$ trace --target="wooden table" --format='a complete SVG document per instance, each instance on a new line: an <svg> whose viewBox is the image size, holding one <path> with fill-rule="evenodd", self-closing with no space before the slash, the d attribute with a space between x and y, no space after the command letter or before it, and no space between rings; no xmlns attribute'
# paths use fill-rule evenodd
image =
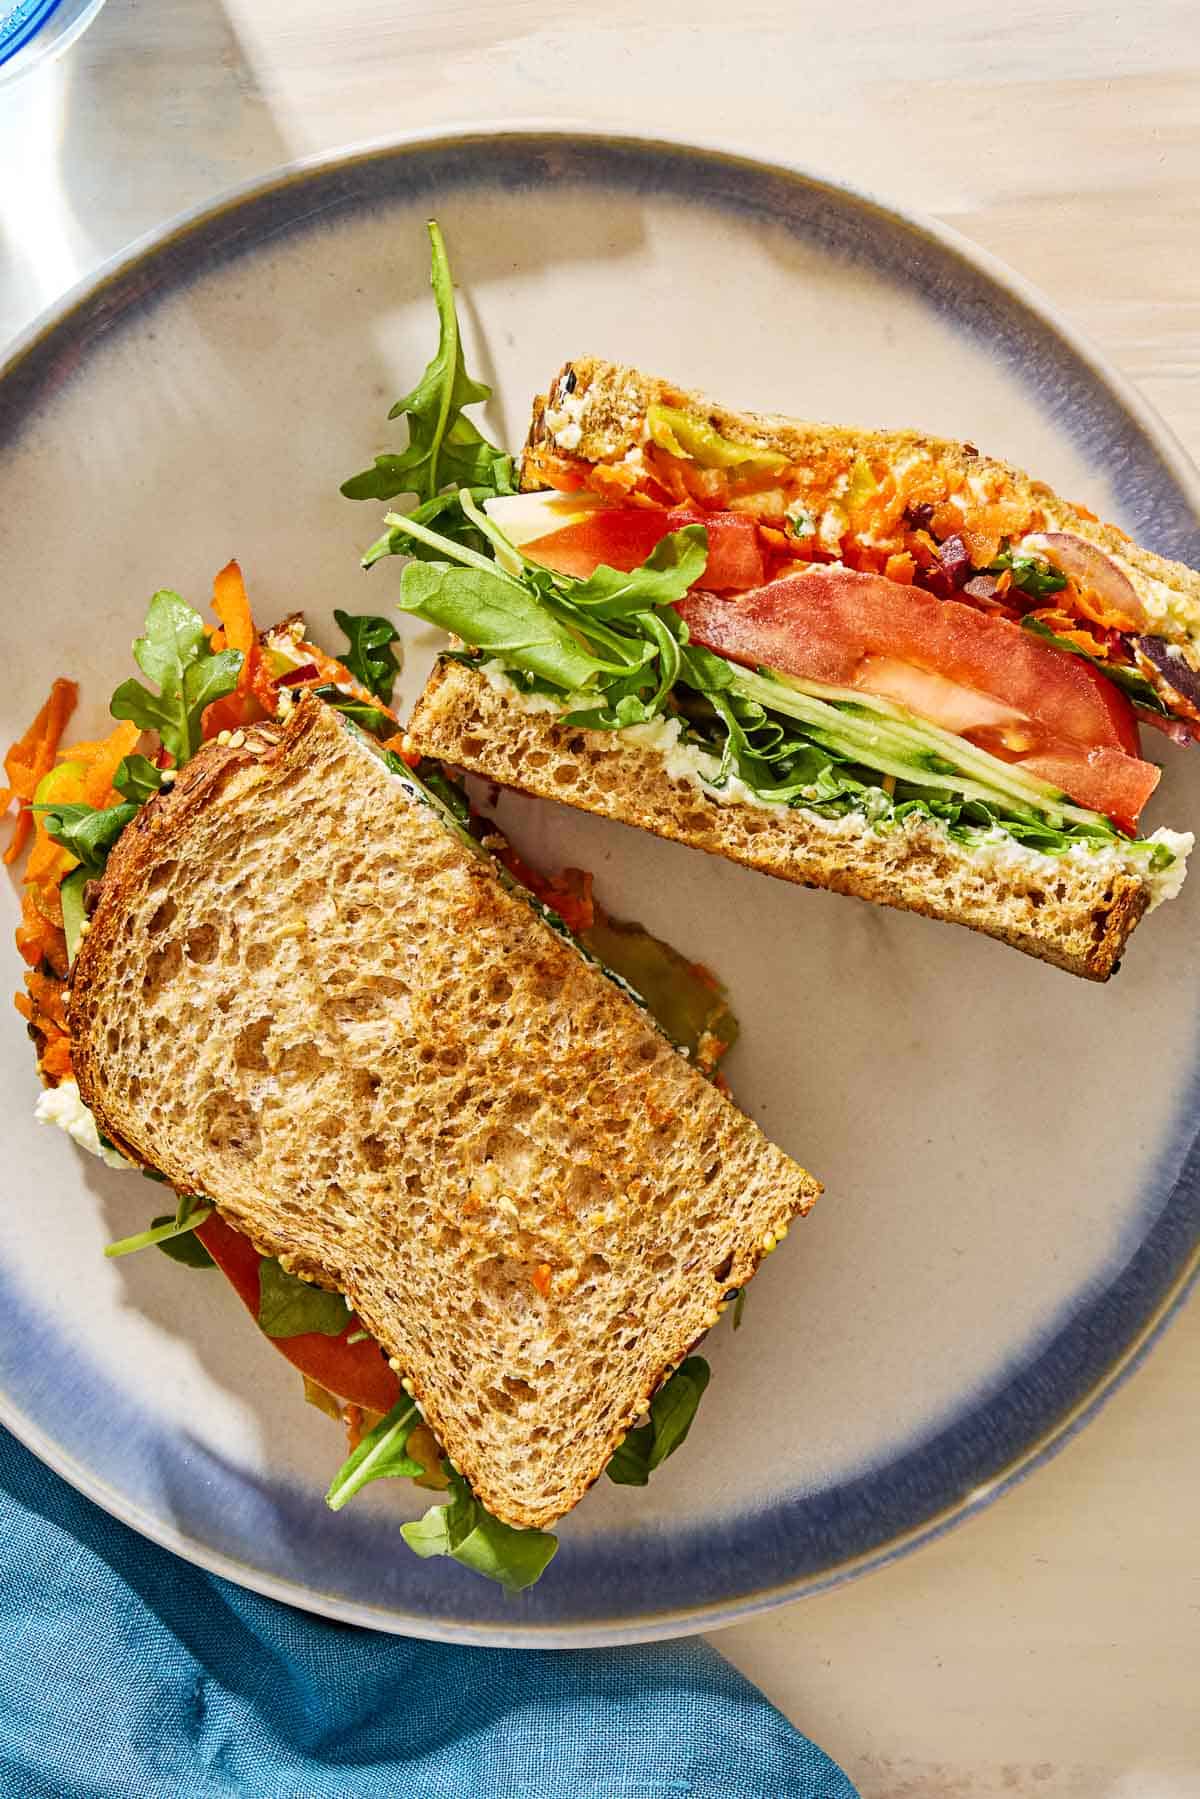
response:
<svg viewBox="0 0 1200 1799"><path fill-rule="evenodd" d="M795 160L935 214L1008 260L1051 295L1148 396L1196 456L1200 456L1200 37L1196 0L1154 0L1147 6L911 3L682 0L538 1L265 0L114 0L66 61L0 93L0 340L105 255L179 210L294 155L434 124L535 118L707 136ZM718 1645L844 1764L868 1799L1200 1799L1200 1304L1191 1304L1145 1367L1058 1460L976 1521L881 1574L721 1634ZM1153 1047L1117 1041L1113 1067L1137 1077Z"/></svg>

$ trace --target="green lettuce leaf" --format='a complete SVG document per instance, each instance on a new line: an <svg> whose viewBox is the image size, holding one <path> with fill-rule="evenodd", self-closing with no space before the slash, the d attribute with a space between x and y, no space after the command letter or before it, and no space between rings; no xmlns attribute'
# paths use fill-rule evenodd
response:
<svg viewBox="0 0 1200 1799"><path fill-rule="evenodd" d="M541 677L568 693L594 681L598 660L537 596L496 570L412 562L404 569L399 606L405 611L469 641L476 648Z"/></svg>
<svg viewBox="0 0 1200 1799"><path fill-rule="evenodd" d="M511 1592L523 1590L538 1580L558 1548L556 1536L539 1530L518 1529L496 1519L476 1500L465 1480L446 1462L442 1463L450 1480L451 1499L447 1504L433 1506L419 1520L401 1525L401 1532L410 1549L424 1558L446 1555L485 1577L498 1581Z"/></svg>
<svg viewBox="0 0 1200 1799"><path fill-rule="evenodd" d="M420 1410L410 1398L403 1396L396 1404L363 1438L335 1475L325 1496L326 1505L337 1512L365 1486L376 1479L413 1477L424 1472L423 1464L405 1453L408 1439L421 1420Z"/></svg>
<svg viewBox="0 0 1200 1799"><path fill-rule="evenodd" d="M86 875L97 879L103 874L109 853L125 827L137 814L139 806L130 802L103 809L97 809L82 803L65 803L33 807L42 815L47 833L53 841L75 856Z"/></svg>
<svg viewBox="0 0 1200 1799"><path fill-rule="evenodd" d="M703 1358L693 1356L686 1359L653 1397L648 1424L629 1432L612 1456L606 1470L610 1480L617 1484L646 1485L652 1472L685 1441L710 1378L710 1368Z"/></svg>
<svg viewBox="0 0 1200 1799"><path fill-rule="evenodd" d="M163 782L163 772L144 756L136 754L122 759L113 778L113 786L128 801L139 806L161 789Z"/></svg>
<svg viewBox="0 0 1200 1799"><path fill-rule="evenodd" d="M337 657L363 686L386 705L390 705L396 678L400 671L400 664L391 646L399 640L399 633L389 620L372 615L350 614L335 608L334 620L348 641L349 649Z"/></svg>
<svg viewBox="0 0 1200 1799"><path fill-rule="evenodd" d="M1032 597L1043 598L1066 587L1068 578L1044 559L1015 552L1005 543L996 558L986 567L986 572L996 574L1006 571L1011 571L1013 585Z"/></svg>
<svg viewBox="0 0 1200 1799"><path fill-rule="evenodd" d="M345 481L340 490L348 498L385 500L411 493L420 501L432 501L444 487L479 487L494 494L513 492L511 457L490 442L464 414L464 408L488 400L492 389L467 374L453 295L453 283L444 241L436 221L427 223L431 249L431 281L439 323L439 346L416 387L392 406L388 417L407 420L409 440L404 452L377 456L372 467Z"/></svg>
<svg viewBox="0 0 1200 1799"><path fill-rule="evenodd" d="M380 707L371 706L341 691L336 685L329 684L316 687L313 691L316 696L359 726L362 730L375 737L386 737L394 734L396 730L395 720Z"/></svg>
<svg viewBox="0 0 1200 1799"><path fill-rule="evenodd" d="M1026 614L1021 621L1022 627L1065 652L1079 657L1098 669L1100 673L1126 692L1134 704L1164 716L1170 716L1170 712L1153 685L1139 670L1131 666L1116 664L1088 654L1082 647L1052 631L1042 620Z"/></svg>
<svg viewBox="0 0 1200 1799"><path fill-rule="evenodd" d="M151 1231L173 1224L176 1228L174 1232L157 1239L155 1246L170 1259L183 1265L198 1269L216 1267L215 1262L202 1241L194 1234L196 1226L212 1213L210 1208L200 1217L195 1215L200 1202L193 1196L186 1196L180 1200L175 1215L161 1215L151 1220Z"/></svg>
<svg viewBox="0 0 1200 1799"><path fill-rule="evenodd" d="M303 1281L284 1270L277 1258L265 1257L259 1264L260 1288L258 1322L265 1335L274 1338L287 1338L312 1332L328 1336L338 1336L347 1328L349 1311L342 1295Z"/></svg>
<svg viewBox="0 0 1200 1799"><path fill-rule="evenodd" d="M133 678L121 684L113 695L110 708L113 717L130 720L143 729L156 732L178 767L189 760L200 743L202 713L210 703L234 691L243 662L240 650L211 651L203 620L172 591L162 590L154 595L146 616L145 634L134 641L133 652L140 668L161 689L157 695Z"/></svg>
<svg viewBox="0 0 1200 1799"><path fill-rule="evenodd" d="M565 594L572 606L581 608L596 618L610 621L649 611L653 607L675 604L702 575L707 561L707 532L704 526L696 523L664 536L643 564L627 573L600 564L588 578L573 584Z"/></svg>
<svg viewBox="0 0 1200 1799"><path fill-rule="evenodd" d="M193 1231L212 1215L213 1207L207 1199L197 1195L186 1195L180 1197L175 1217L155 1221L151 1228L105 1246L104 1255L109 1258L117 1258L151 1246L160 1246L169 1240Z"/></svg>

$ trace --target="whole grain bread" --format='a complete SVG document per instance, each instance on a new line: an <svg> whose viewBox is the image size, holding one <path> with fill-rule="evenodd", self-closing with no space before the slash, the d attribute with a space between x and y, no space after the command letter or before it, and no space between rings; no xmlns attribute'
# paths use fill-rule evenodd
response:
<svg viewBox="0 0 1200 1799"><path fill-rule="evenodd" d="M102 1132L185 1191L207 1194L229 1221L298 1275L341 1292L405 1377L446 1451L493 1514L516 1525L545 1526L577 1502L661 1381L712 1323L724 1294L748 1281L765 1251L814 1200L819 1186L682 1058L642 1010L589 962L327 707L306 695L284 724L250 728L241 742L207 745L129 827L114 850L73 971L70 1016L78 1085Z"/></svg>
<svg viewBox="0 0 1200 1799"><path fill-rule="evenodd" d="M1068 531L1097 544L1128 577L1152 616L1154 632L1182 645L1189 665L1200 671L1200 572L1140 547L1120 528L1100 521L1088 509L1063 500L1048 487L1007 462L982 454L972 445L936 438L911 430L888 432L801 421L778 415L732 411L705 396L600 358L582 357L566 363L534 406L527 449L563 451L585 462L616 464L646 444L646 410L655 403L697 414L724 437L786 455L790 462L820 465L832 479L847 476L859 457L894 465L918 456L947 477L964 475L1028 506L1032 529ZM531 490L543 486L531 458L526 460L521 485Z"/></svg>
<svg viewBox="0 0 1200 1799"><path fill-rule="evenodd" d="M1139 876L1079 860L1042 858L1033 867L1010 865L998 870L931 823L910 819L903 828L879 833L857 814L830 820L802 809L719 803L687 781L671 778L659 751L611 733L565 727L550 711L528 710L511 700L474 667L446 658L435 669L414 711L408 732L417 749L498 783L606 816L806 886L821 887L970 927L1079 976L1107 981L1149 902L1149 887Z"/></svg>

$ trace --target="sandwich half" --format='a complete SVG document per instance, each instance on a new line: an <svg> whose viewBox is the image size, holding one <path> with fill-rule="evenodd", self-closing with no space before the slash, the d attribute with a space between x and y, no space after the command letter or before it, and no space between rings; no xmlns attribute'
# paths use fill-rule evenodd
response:
<svg viewBox="0 0 1200 1799"><path fill-rule="evenodd" d="M967 925L1078 975L1107 980L1143 914L1180 888L1192 834L1140 826L1161 771L1141 754L1140 726L1184 743L1200 735L1200 574L1152 554L1020 472L967 446L903 432L856 431L731 410L627 368L588 358L565 365L535 408L517 493L464 504L476 551L394 513L369 562L390 549L445 561L406 570L400 605L453 631L463 646L437 666L408 728L415 748L506 785L570 803L792 880ZM480 547L495 561L488 583Z"/></svg>
<svg viewBox="0 0 1200 1799"><path fill-rule="evenodd" d="M207 742L125 828L109 857L71 973L69 1019L78 1089L105 1139L186 1194L201 1194L287 1272L339 1292L397 1370L452 1464L490 1513L513 1526L541 1527L564 1515L597 1477L656 1391L819 1188L679 1053L628 989L594 962L462 826L440 796L331 707L305 691L286 715Z"/></svg>

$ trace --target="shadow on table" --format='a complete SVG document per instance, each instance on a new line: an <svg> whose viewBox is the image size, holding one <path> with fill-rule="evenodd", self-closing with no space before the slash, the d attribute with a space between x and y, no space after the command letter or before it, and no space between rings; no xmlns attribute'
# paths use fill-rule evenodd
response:
<svg viewBox="0 0 1200 1799"><path fill-rule="evenodd" d="M137 6L130 0L112 0L73 54L64 60L58 153L62 191L78 231L89 238L94 257L103 256L170 217L263 170L288 161L291 153L221 0L178 0L170 6Z"/></svg>

